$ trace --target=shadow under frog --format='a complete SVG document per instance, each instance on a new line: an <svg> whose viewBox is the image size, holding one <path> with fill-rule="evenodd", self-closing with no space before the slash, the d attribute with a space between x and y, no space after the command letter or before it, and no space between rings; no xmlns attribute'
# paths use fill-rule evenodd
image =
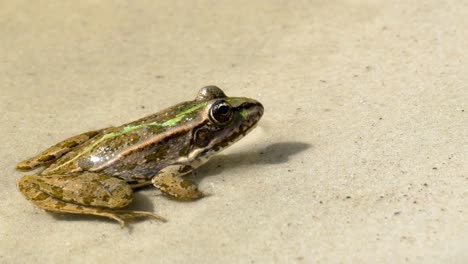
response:
<svg viewBox="0 0 468 264"><path fill-rule="evenodd" d="M303 142L281 142L279 143L274 143L264 148L245 152L234 153L225 155L219 155L215 156L206 164L193 173L196 175L191 175L190 179L199 183L204 178L219 174L223 171L227 171L232 168L237 168L247 166L266 164L277 164L286 163L293 156L313 146L311 144Z"/></svg>
<svg viewBox="0 0 468 264"><path fill-rule="evenodd" d="M188 177L199 184L205 177L210 177L219 174L223 171L228 171L233 168L252 166L260 166L263 164L277 164L286 163L291 157L312 147L312 145L304 142L283 142L272 144L264 148L246 152L242 152L216 156ZM154 211L153 199L139 192L135 192L134 200L127 208L131 210ZM72 221L86 219L91 220L96 219L91 216L85 215L71 215L67 214L63 215L51 214L58 219ZM209 199L209 195L204 199Z"/></svg>

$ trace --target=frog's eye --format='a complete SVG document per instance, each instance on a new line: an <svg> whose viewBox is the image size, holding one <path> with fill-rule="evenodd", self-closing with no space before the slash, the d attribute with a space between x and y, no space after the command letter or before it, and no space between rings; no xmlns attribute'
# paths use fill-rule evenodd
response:
<svg viewBox="0 0 468 264"><path fill-rule="evenodd" d="M209 116L212 122L216 124L222 125L227 123L231 120L233 115L231 106L226 102L221 100L216 102L211 106L209 113Z"/></svg>

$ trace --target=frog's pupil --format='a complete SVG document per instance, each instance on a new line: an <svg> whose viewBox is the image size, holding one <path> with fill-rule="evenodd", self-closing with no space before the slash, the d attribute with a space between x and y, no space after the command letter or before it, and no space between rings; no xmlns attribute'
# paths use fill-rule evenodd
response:
<svg viewBox="0 0 468 264"><path fill-rule="evenodd" d="M228 113L229 109L230 108L226 105L220 105L218 108L218 114L222 115L226 115Z"/></svg>

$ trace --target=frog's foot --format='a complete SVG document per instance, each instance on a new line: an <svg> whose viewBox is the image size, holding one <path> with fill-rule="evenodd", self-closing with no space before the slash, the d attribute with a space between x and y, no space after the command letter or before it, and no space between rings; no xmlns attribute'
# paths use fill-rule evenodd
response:
<svg viewBox="0 0 468 264"><path fill-rule="evenodd" d="M203 193L199 191L195 183L187 179L182 178L182 176L191 170L186 166L173 165L172 167L166 168L162 170L156 175L152 178L152 182L154 186L160 189L164 194L168 195L173 198L181 200L191 200L198 199L204 197Z"/></svg>
<svg viewBox="0 0 468 264"><path fill-rule="evenodd" d="M60 175L49 175L45 176L31 175L22 177L18 183L19 189L25 197L39 207L47 211L62 213L85 214L106 217L115 220L122 226L126 225L127 220L144 217L149 217L163 221L166 220L162 217L149 212L120 210L131 202L133 194L131 187L121 180L101 174L91 173L82 173L84 174Z"/></svg>
<svg viewBox="0 0 468 264"><path fill-rule="evenodd" d="M126 225L128 221L139 218L146 218L144 217L153 218L164 222L168 221L161 216L154 214L150 212L140 211L109 210L100 208L79 205L67 202L63 202L58 200L51 197L49 197L41 201L30 199L35 205L47 211L51 212L62 213L83 214L99 216L108 218L114 220L118 222L122 228Z"/></svg>
<svg viewBox="0 0 468 264"><path fill-rule="evenodd" d="M48 164L56 160L65 154L69 152L74 148L87 141L99 134L103 130L98 130L79 134L81 135L74 136L63 141L58 143L42 152L38 155L31 158L18 163L16 169L23 171L28 171L36 168L42 165Z"/></svg>
<svg viewBox="0 0 468 264"><path fill-rule="evenodd" d="M101 211L105 214L98 214L101 216L107 217L117 221L122 226L120 227L124 227L126 223L126 221L131 220L138 218L144 218L146 217L155 219L163 222L167 222L167 221L164 217L154 214L150 212L142 211L136 211L116 210L111 210L107 211Z"/></svg>

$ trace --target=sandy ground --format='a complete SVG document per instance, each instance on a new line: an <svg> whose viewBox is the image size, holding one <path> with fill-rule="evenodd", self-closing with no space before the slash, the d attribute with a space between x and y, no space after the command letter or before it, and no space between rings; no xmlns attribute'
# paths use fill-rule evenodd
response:
<svg viewBox="0 0 468 264"><path fill-rule="evenodd" d="M467 165L468 111L468 1L377 1L373 0L311 1L266 1L56 1L2 1L0 9L0 170L3 181L0 187L0 263L259 263L468 263L468 170ZM16 183L23 174L14 170L16 163L65 138L81 132L131 121L181 101L192 100L201 86L215 83L230 95L256 98L265 105L265 114L258 128L243 140L216 157L197 172L200 188L213 196L194 202L185 203L169 200L153 188L139 192L132 207L155 212L168 218L170 222L140 221L123 230L113 222L93 217L49 214L27 202L17 190Z"/></svg>

